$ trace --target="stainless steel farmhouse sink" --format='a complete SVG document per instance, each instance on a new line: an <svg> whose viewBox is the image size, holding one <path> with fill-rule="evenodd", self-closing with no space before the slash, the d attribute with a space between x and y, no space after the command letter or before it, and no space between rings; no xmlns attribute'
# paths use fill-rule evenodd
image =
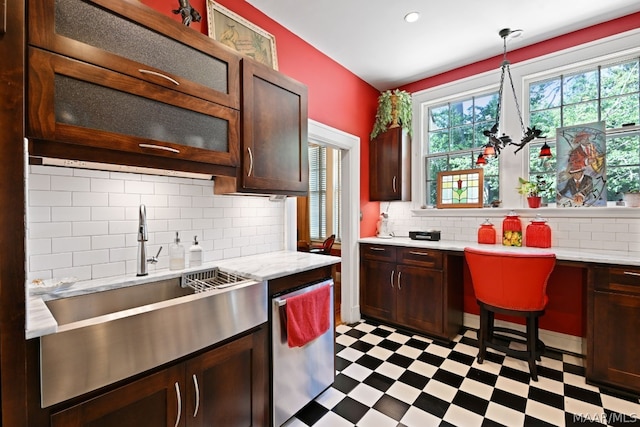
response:
<svg viewBox="0 0 640 427"><path fill-rule="evenodd" d="M46 407L140 373L217 343L261 324L267 321L267 283L246 279L199 289L191 285L188 277L175 278L44 302L58 323L58 332L40 337L41 365L42 407Z"/></svg>

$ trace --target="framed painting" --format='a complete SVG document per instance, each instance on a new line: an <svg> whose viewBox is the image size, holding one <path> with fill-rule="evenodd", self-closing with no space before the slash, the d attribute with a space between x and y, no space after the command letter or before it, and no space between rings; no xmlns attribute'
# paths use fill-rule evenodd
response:
<svg viewBox="0 0 640 427"><path fill-rule="evenodd" d="M242 54L250 57L261 63L269 66L276 70L278 69L276 45L274 36L212 0L207 0L208 35L215 40L229 47Z"/></svg>
<svg viewBox="0 0 640 427"><path fill-rule="evenodd" d="M603 207L607 205L606 179L606 152L605 121L595 123L558 128L556 132L557 168L556 181L557 185L556 192L556 202L558 207L577 207L588 206Z"/></svg>
<svg viewBox="0 0 640 427"><path fill-rule="evenodd" d="M483 207L483 169L456 170L455 171L439 172L437 178L437 208L474 208Z"/></svg>

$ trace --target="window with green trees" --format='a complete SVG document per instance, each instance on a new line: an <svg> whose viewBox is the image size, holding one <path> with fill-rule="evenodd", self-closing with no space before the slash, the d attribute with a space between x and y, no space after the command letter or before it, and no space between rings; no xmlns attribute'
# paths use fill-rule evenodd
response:
<svg viewBox="0 0 640 427"><path fill-rule="evenodd" d="M476 168L475 161L486 143L487 138L483 135L483 131L491 128L496 120L495 116L498 99L498 91L491 92L430 106L427 110L427 117L423 125L427 128L427 154L425 158L426 182L426 204L436 205L437 173L441 172ZM484 190L483 199L486 203L499 198L499 173L498 162L493 162L484 167Z"/></svg>
<svg viewBox="0 0 640 427"><path fill-rule="evenodd" d="M530 83L529 88L529 125L543 130L542 134L547 136L547 142L552 148L554 155L551 159L541 159L536 155L544 141L537 141L530 144L529 176L543 175L552 184L551 188L555 188L556 173L555 152L556 128L605 121L607 150L606 154L607 196L610 201L619 200L623 191L640 190L640 109L640 65L637 59L592 67L568 74L563 74ZM546 194L547 201L555 201L555 194Z"/></svg>

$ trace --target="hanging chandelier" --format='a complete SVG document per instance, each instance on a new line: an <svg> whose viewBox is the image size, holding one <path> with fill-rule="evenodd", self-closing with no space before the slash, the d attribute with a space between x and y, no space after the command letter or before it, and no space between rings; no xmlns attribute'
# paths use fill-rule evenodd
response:
<svg viewBox="0 0 640 427"><path fill-rule="evenodd" d="M513 30L506 28L499 31L499 35L503 40L503 60L501 66L501 74L500 85L496 110L496 123L488 130L484 130L483 134L488 137L488 141L484 147L482 153L477 157L476 165L484 166L489 159L499 156L502 150L509 145L517 146L513 154L515 154L536 138L546 138L541 135L541 131L534 126L525 128L510 70L510 63L507 59L507 40L508 36L517 37L523 30ZM513 141L511 137L504 133L499 137L500 121L500 115L502 104L505 79L505 75L508 79L511 87L522 132L522 136L519 143ZM552 157L550 148L545 141L540 152L539 157Z"/></svg>

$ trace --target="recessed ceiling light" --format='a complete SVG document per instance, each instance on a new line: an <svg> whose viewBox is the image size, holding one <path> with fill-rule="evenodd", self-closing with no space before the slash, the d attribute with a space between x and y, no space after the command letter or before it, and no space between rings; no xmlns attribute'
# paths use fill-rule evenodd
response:
<svg viewBox="0 0 640 427"><path fill-rule="evenodd" d="M419 19L420 15L419 12L410 12L405 15L404 20L409 23L411 23L415 22Z"/></svg>

